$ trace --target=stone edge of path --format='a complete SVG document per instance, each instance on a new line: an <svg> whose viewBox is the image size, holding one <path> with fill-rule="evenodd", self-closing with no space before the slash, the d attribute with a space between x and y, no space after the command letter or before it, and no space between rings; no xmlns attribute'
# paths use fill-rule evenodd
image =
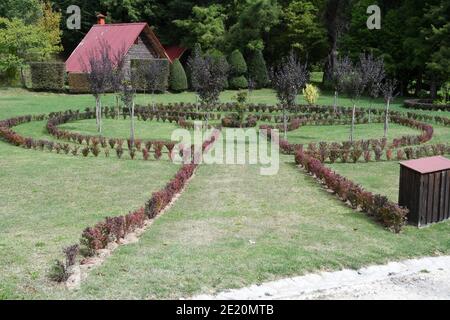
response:
<svg viewBox="0 0 450 320"><path fill-rule="evenodd" d="M395 277L405 276L419 273L425 271L431 272L444 269L448 270L450 266L450 256L438 256L410 259L397 262L392 262L382 265L373 265L356 270L344 269L340 271L315 273L273 281L263 283L259 285L253 285L239 289L228 290L211 295L205 294L197 295L188 299L197 300L249 300L288 299L294 297L299 297L324 290L328 290L356 285L366 284Z"/></svg>

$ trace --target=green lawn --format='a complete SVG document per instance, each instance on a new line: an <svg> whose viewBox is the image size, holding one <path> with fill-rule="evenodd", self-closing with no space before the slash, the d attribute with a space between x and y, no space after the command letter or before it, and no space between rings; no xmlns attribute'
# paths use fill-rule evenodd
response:
<svg viewBox="0 0 450 320"><path fill-rule="evenodd" d="M403 233L397 235L387 231L366 216L352 210L321 188L319 184L294 165L293 157L282 155L279 175L261 177L257 165L235 166L223 165L201 166L191 183L173 207L156 221L136 244L121 247L100 267L92 271L80 290L70 292L48 280L45 275L52 260L61 257L61 247L77 242L83 229L107 216L123 214L140 206L172 177L178 167L166 161L119 160L115 157L83 158L22 149L0 141L0 181L4 187L0 189L0 250L0 299L23 298L174 298L256 283L317 270L335 270L344 267L356 268L364 265L409 257L450 253L450 222L442 223L423 229L407 227ZM31 113L36 114L92 106L93 98L87 95L65 95L33 93L15 89L0 90L0 119ZM395 201L398 190L398 165L394 162L335 164L334 169L354 179L370 190L385 194ZM298 129L298 135L313 139L347 140L348 126L308 127ZM166 139L173 128L169 123L138 122L138 138ZM127 138L129 128L127 120L104 120L106 135ZM15 128L23 134L49 139L42 122L33 122ZM64 125L67 129L87 133L95 133L95 121L87 120ZM196 101L192 93L156 95L159 102ZM252 101L275 103L275 96L269 89L253 92ZM383 130L377 125L358 128L358 134L379 137ZM450 130L436 125L436 141L449 141ZM408 128L393 126L390 135L395 136ZM227 92L222 95L223 101L229 101L235 92ZM332 103L332 96L323 96L320 103ZM149 102L150 96L139 95L138 100ZM111 95L104 100L114 102Z"/></svg>
<svg viewBox="0 0 450 320"><path fill-rule="evenodd" d="M309 126L304 126L296 130L289 132L287 136L290 143L301 144L306 144L312 142L316 143L321 141L332 142L340 142L349 140L350 130L350 125L336 125L314 126L307 125ZM356 140L379 139L383 137L384 133L384 125L381 123L372 123L368 124L359 124L355 125L354 138ZM421 132L410 128L396 124L390 124L388 138L391 140L406 135L417 135Z"/></svg>

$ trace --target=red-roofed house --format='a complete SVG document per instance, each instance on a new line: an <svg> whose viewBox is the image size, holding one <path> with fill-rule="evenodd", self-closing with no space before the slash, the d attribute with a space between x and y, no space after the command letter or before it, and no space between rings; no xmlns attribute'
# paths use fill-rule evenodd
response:
<svg viewBox="0 0 450 320"><path fill-rule="evenodd" d="M99 50L103 42L108 43L111 48L111 53L113 56L120 50L125 49L128 59L167 59L171 62L183 54L184 49L176 47L168 47L169 55L147 23L130 23L110 24L98 23L92 27L66 61L66 71L70 73L75 72L79 73L84 71L83 66L88 64L88 57L90 52Z"/></svg>
<svg viewBox="0 0 450 320"><path fill-rule="evenodd" d="M81 74L90 70L85 70L88 65L88 58L91 52L98 52L102 45L107 42L111 49L111 54L113 57L121 50L125 50L126 54L126 62L125 66L129 68L132 60L162 59L167 60L171 63L185 52L185 49L176 46L172 46L164 48L155 34L147 23L128 23L106 24L104 15L98 15L98 23L92 27L66 61L66 71L69 73L69 83L71 78L70 74Z"/></svg>

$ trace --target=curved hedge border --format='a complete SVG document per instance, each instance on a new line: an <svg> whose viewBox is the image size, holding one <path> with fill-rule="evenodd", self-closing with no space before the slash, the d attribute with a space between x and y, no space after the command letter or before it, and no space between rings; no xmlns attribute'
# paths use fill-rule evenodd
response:
<svg viewBox="0 0 450 320"><path fill-rule="evenodd" d="M309 155L298 149L295 158L296 163L302 167L330 189L344 202L349 204L354 210L359 209L382 223L383 225L396 233L401 231L407 220L408 209L401 207L387 199L387 197L366 191L363 188L352 181L336 173L323 165L321 161Z"/></svg>
<svg viewBox="0 0 450 320"><path fill-rule="evenodd" d="M432 100L420 99L409 99L404 101L404 106L407 108L416 109L429 110L436 111L440 110L445 111L450 111L450 104L443 105L435 104L434 104Z"/></svg>

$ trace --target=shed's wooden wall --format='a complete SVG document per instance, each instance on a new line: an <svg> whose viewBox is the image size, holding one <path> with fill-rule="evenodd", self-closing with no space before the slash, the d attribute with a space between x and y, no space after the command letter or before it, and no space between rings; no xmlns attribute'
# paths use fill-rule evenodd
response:
<svg viewBox="0 0 450 320"><path fill-rule="evenodd" d="M426 174L422 174L401 165L400 178L399 205L407 207L410 211L408 215L408 221L414 225L421 226L450 219L450 170L443 171Z"/></svg>

